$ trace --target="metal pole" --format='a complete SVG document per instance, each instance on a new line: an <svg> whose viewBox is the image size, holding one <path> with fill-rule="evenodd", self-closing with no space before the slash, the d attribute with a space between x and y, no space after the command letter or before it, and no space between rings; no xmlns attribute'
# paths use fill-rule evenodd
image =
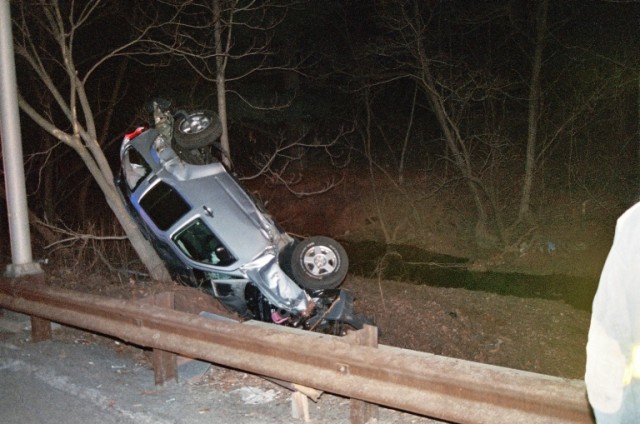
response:
<svg viewBox="0 0 640 424"><path fill-rule="evenodd" d="M5 184L12 257L12 264L8 264L5 274L11 277L16 277L43 272L38 263L33 263L30 239L22 148L17 96L17 91L10 6L9 0L0 0L0 125L1 129L0 138L2 144Z"/></svg>

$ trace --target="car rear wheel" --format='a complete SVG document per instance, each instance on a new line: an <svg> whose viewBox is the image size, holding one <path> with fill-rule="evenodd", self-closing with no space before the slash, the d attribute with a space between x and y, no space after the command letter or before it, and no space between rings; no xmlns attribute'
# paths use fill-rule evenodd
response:
<svg viewBox="0 0 640 424"><path fill-rule="evenodd" d="M201 110L187 114L183 117L179 118L175 124L174 138L179 147L188 150L195 149L207 146L211 144L220 137L222 130L221 122L215 112L207 110Z"/></svg>
<svg viewBox="0 0 640 424"><path fill-rule="evenodd" d="M295 247L291 255L291 272L294 280L304 288L312 290L320 290L336 288L340 285L346 276L348 271L348 257L344 248L336 241L330 238L321 236L314 236L299 242Z"/></svg>

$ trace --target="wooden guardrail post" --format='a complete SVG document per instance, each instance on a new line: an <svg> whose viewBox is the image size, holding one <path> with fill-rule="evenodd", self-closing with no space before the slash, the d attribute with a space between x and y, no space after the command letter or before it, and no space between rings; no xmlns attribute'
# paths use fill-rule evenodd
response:
<svg viewBox="0 0 640 424"><path fill-rule="evenodd" d="M52 339L52 324L49 320L32 315L30 316L31 322L31 338L32 342L38 342ZM16 283L24 282L26 284L41 285L45 283L45 273L39 273L37 274L27 275L22 277L7 279ZM0 307L0 318L3 314L3 309Z"/></svg>
<svg viewBox="0 0 640 424"><path fill-rule="evenodd" d="M364 424L373 419L378 420L379 410L378 405L369 403L358 399L351 399L350 418L352 424ZM372 347L377 347L378 343L378 330L376 326L365 325L362 329L353 333L353 337L348 340L355 344Z"/></svg>
<svg viewBox="0 0 640 424"><path fill-rule="evenodd" d="M52 326L51 321L41 318L35 316L31 316L31 338L33 342L38 342L52 339Z"/></svg>
<svg viewBox="0 0 640 424"><path fill-rule="evenodd" d="M152 353L152 364L154 371L155 385L162 385L171 380L177 381L178 377L177 364L177 354L156 348L153 348ZM173 310L174 308L174 294L171 292L164 292L153 296L153 305Z"/></svg>

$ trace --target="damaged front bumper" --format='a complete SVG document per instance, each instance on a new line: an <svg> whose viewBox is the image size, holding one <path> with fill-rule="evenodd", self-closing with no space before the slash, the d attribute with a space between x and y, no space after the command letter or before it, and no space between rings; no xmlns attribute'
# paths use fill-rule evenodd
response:
<svg viewBox="0 0 640 424"><path fill-rule="evenodd" d="M354 312L354 297L352 293L342 289L333 289L316 292L318 301L317 309L314 315L307 320L306 325L312 330L331 322L339 322L350 326L356 329L360 329L366 324L373 324L370 320L365 317Z"/></svg>

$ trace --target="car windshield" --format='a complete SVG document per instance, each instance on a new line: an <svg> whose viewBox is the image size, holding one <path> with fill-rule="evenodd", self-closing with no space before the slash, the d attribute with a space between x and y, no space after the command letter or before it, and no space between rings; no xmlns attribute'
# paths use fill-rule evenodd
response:
<svg viewBox="0 0 640 424"><path fill-rule="evenodd" d="M184 254L195 261L212 265L225 266L232 265L236 260L202 220L199 218L190 223L173 237L173 240Z"/></svg>

